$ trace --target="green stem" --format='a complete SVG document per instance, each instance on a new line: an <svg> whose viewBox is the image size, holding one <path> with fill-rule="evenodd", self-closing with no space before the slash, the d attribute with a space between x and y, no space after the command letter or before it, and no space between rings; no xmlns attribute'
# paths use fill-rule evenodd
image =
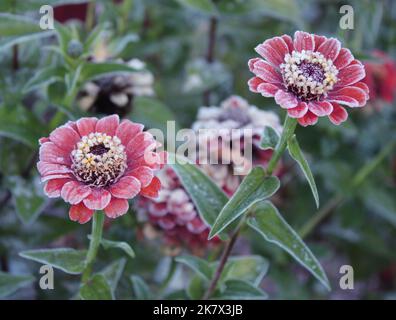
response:
<svg viewBox="0 0 396 320"><path fill-rule="evenodd" d="M279 141L269 162L267 168L266 172L268 176L272 175L273 171L274 171L278 162L286 149L287 143L290 138L294 133L297 124L297 120L289 117L286 114L285 123L284 121L283 131Z"/></svg>
<svg viewBox="0 0 396 320"><path fill-rule="evenodd" d="M241 230L245 222L245 218L242 218L230 239L226 245L222 254L219 262L208 288L203 297L204 301L210 298L216 289L219 280L233 248L233 247L237 240ZM269 163L266 171L267 175L271 175L276 167L278 162L285 150L289 139L294 133L297 123L296 119L290 118L286 115L283 131L279 141L273 153Z"/></svg>
<svg viewBox="0 0 396 320"><path fill-rule="evenodd" d="M173 258L171 258L170 266L169 267L169 271L161 286L160 287L159 292L159 296L162 296L165 291L173 278L177 269L177 264Z"/></svg>
<svg viewBox="0 0 396 320"><path fill-rule="evenodd" d="M82 278L82 282L85 283L88 281L91 275L92 269L100 244L102 237L102 233L104 221L104 214L101 212L95 212L93 216L92 229L89 248L87 253L86 262L86 266L83 272Z"/></svg>
<svg viewBox="0 0 396 320"><path fill-rule="evenodd" d="M344 201L346 197L345 194L338 193L334 196L303 226L299 232L302 238L306 237L310 233ZM352 179L351 186L354 189L360 186L365 180L378 166L394 148L396 144L396 141L391 141L385 146L377 156L361 168Z"/></svg>

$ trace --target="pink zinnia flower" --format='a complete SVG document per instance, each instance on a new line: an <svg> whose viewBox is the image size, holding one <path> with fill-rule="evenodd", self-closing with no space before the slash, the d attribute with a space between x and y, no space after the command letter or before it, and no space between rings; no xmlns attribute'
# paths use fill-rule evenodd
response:
<svg viewBox="0 0 396 320"><path fill-rule="evenodd" d="M348 116L347 111L340 104L350 107L361 107L365 105L369 97L369 90L366 84L360 82L365 76L364 66L360 61L356 60L348 49L341 47L341 43L336 38L328 38L300 31L296 31L293 39L287 35L272 38L257 46L255 50L265 59L257 58L249 60L249 68L256 76L248 81L250 91L260 93L266 97L275 97L276 103L286 110L289 116L297 119L302 126L314 125L319 117L328 116L331 122L337 125L346 120Z"/></svg>
<svg viewBox="0 0 396 320"><path fill-rule="evenodd" d="M149 197L156 197L161 186L160 181L154 175L154 170L160 169L167 155L163 152L159 153L153 152L157 145L152 135L147 132L142 132L144 126L124 119L120 124L117 114L100 119L94 118L82 118L75 122L69 122L51 132L48 138L40 138L40 144L39 161L37 166L45 186L44 191L51 198L61 197L72 205L69 212L70 219L81 223L85 223L90 220L95 210L103 210L108 217L115 218L126 213L129 207L127 199L133 198L138 194Z"/></svg>

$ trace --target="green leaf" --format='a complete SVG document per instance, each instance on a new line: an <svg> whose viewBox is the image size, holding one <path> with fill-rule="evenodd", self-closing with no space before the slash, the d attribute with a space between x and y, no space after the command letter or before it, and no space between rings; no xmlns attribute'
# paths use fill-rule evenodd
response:
<svg viewBox="0 0 396 320"><path fill-rule="evenodd" d="M330 285L327 277L323 269L318 261L296 232L292 228L283 218L275 207L270 202L266 201L258 204L254 207L255 216L248 219L248 225L264 237L264 239L280 247L287 252L317 278L326 288L330 290Z"/></svg>
<svg viewBox="0 0 396 320"><path fill-rule="evenodd" d="M103 248L107 250L108 249L116 248L120 249L130 257L133 258L135 257L135 253L131 246L126 242L122 241L117 241L107 240L102 238L101 240L101 244L103 247ZM90 238L90 237L91 236L87 237Z"/></svg>
<svg viewBox="0 0 396 320"><path fill-rule="evenodd" d="M38 148L38 139L46 133L43 129L46 129L43 126L33 113L21 106L16 106L11 109L10 108L0 107L0 136L4 136L18 141L34 149Z"/></svg>
<svg viewBox="0 0 396 320"><path fill-rule="evenodd" d="M258 300L267 299L268 295L262 290L249 282L237 279L230 279L225 283L225 287L226 287L224 291L220 292L213 296L214 299L235 300Z"/></svg>
<svg viewBox="0 0 396 320"><path fill-rule="evenodd" d="M36 279L32 276L28 275L14 275L0 271L0 298L2 298L10 295L17 291L17 290L26 286L33 282Z"/></svg>
<svg viewBox="0 0 396 320"><path fill-rule="evenodd" d="M25 85L23 89L23 91L25 94L31 91L48 85L57 81L63 81L63 78L66 70L62 67L56 66L57 67L51 66L49 66L38 71Z"/></svg>
<svg viewBox="0 0 396 320"><path fill-rule="evenodd" d="M48 202L48 198L43 193L40 180L37 175L32 181L28 181L24 179L19 176L13 176L8 178L8 182L12 191L13 198L17 214L24 224L30 224L36 220L39 215L43 210Z"/></svg>
<svg viewBox="0 0 396 320"><path fill-rule="evenodd" d="M111 288L104 275L100 274L96 274L85 284L80 288L79 294L82 300L112 300L114 299Z"/></svg>
<svg viewBox="0 0 396 320"><path fill-rule="evenodd" d="M207 286L208 282L203 280L200 276L196 275L194 275L191 279L187 287L186 291L189 298L193 300L197 300L202 299L207 289Z"/></svg>
<svg viewBox="0 0 396 320"><path fill-rule="evenodd" d="M43 32L39 25L39 22L29 18L22 16L15 15L8 13L0 13L0 36L2 37L15 36L19 36L39 32Z"/></svg>
<svg viewBox="0 0 396 320"><path fill-rule="evenodd" d="M145 282L140 276L135 276L133 274L130 278L133 288L136 299L141 300L153 299L152 298L152 294L149 287L148 286Z"/></svg>
<svg viewBox="0 0 396 320"><path fill-rule="evenodd" d="M163 132L167 132L167 121L174 121L176 117L174 113L167 106L157 99L148 97L135 97L133 101L133 110L130 116L131 120L135 122L143 123L146 127L151 128L159 129ZM175 129L178 130L178 128Z"/></svg>
<svg viewBox="0 0 396 320"><path fill-rule="evenodd" d="M99 273L103 275L110 286L113 296L124 269L125 267L126 261L125 257L114 262L101 271L102 272Z"/></svg>
<svg viewBox="0 0 396 320"><path fill-rule="evenodd" d="M279 138L280 138L278 133L271 127L267 126L265 126L264 129L261 139L260 144L260 148L265 149L275 149L276 145L278 144Z"/></svg>
<svg viewBox="0 0 396 320"><path fill-rule="evenodd" d="M234 221L249 210L251 206L260 201L270 197L277 191L280 185L279 179L276 176L266 177L264 169L260 167L257 167L252 169L250 173L246 176L234 194L221 211L211 229L209 236L209 240L218 234Z"/></svg>
<svg viewBox="0 0 396 320"><path fill-rule="evenodd" d="M212 226L216 219L217 215L222 209L227 202L228 198L222 190L205 174L195 165L189 163L183 164L176 163L171 165L180 179L184 187L191 197L202 219L210 226Z"/></svg>
<svg viewBox="0 0 396 320"><path fill-rule="evenodd" d="M192 270L204 280L210 281L212 277L213 271L209 263L206 261L200 258L194 256L188 255L184 255L186 256L182 256L175 258L176 261L185 265L192 269Z"/></svg>
<svg viewBox="0 0 396 320"><path fill-rule="evenodd" d="M175 0L178 2L182 5L188 8L189 8L205 13L209 14L213 14L216 13L216 8L212 1L210 0Z"/></svg>
<svg viewBox="0 0 396 320"><path fill-rule="evenodd" d="M294 160L298 163L306 178L308 182L314 197L317 208L319 207L319 197L318 192L313 175L310 169L309 165L304 156L300 148L297 140L295 135L294 135L289 139L288 144L288 149L290 154Z"/></svg>
<svg viewBox="0 0 396 320"><path fill-rule="evenodd" d="M256 13L275 17L276 18L280 18L295 22L298 22L300 15L300 10L298 5L295 0L248 0L241 1L237 0L217 0L216 5L218 9L221 14L235 14L239 15L243 14Z"/></svg>
<svg viewBox="0 0 396 320"><path fill-rule="evenodd" d="M85 266L86 250L82 251L68 248L59 248L55 249L45 249L31 250L20 252L19 255L24 258L38 262L44 264L50 265L55 268L63 271L69 274L79 274L83 272Z"/></svg>
<svg viewBox="0 0 396 320"><path fill-rule="evenodd" d="M81 77L82 81L86 81L109 74L130 72L128 73L139 71L125 64L120 63L110 62L96 63L90 62L85 64L84 63L81 73Z"/></svg>
<svg viewBox="0 0 396 320"><path fill-rule="evenodd" d="M249 282L257 286L258 286L267 272L268 272L269 264L268 260L260 256L256 255L251 255L247 256L243 256L233 257L229 258L226 264L219 282L221 283L230 279L238 279ZM217 262L212 264L213 270L217 267L218 263Z"/></svg>
<svg viewBox="0 0 396 320"><path fill-rule="evenodd" d="M9 50L12 46L19 44L22 44L29 41L37 41L42 38L48 37L54 35L54 31L41 31L43 32L39 32L20 36L12 36L6 37L0 40L0 52Z"/></svg>

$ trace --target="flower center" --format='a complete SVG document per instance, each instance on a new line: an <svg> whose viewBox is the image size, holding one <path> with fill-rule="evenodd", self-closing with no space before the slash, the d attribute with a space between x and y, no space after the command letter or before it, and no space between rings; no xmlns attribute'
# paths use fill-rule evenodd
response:
<svg viewBox="0 0 396 320"><path fill-rule="evenodd" d="M87 136L83 136L81 140L77 143L76 147L71 154L73 172L77 179L87 185L98 187L102 187L110 185L116 182L123 174L127 166L126 161L127 159L124 146L121 143L120 139L116 136L112 137L103 133L91 133Z"/></svg>
<svg viewBox="0 0 396 320"><path fill-rule="evenodd" d="M299 98L304 101L318 100L322 95L326 96L329 91L332 90L337 80L338 69L333 64L332 60L326 58L321 54L322 53L302 50L301 52L293 51L292 54L287 54L285 57L285 62L280 66L285 86Z"/></svg>

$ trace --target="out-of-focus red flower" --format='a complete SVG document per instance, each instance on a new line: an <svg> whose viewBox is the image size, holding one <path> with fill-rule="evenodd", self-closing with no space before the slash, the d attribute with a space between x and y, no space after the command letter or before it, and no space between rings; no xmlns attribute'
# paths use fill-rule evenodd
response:
<svg viewBox="0 0 396 320"><path fill-rule="evenodd" d="M209 148L208 152L204 152L208 157L212 153L219 155L218 164L203 164L204 159L196 158L197 164L224 192L230 196L236 191L244 176L247 172L236 174L236 165L229 157L232 153L227 149L231 144L206 144L207 140L199 138L216 137L211 134L221 127L223 133L222 138L227 140L234 139L241 139L252 145L252 159L245 159L254 166L266 166L272 154L272 150L263 150L259 148L259 142L265 126L273 127L279 134L282 129L278 116L274 113L260 110L254 106L249 105L247 101L237 96L232 96L222 102L221 106L201 107L198 112L197 120L192 127L196 132L202 133L202 129L208 129L207 135L198 136L198 147ZM184 245L194 252L200 251L219 242L218 238L208 241L209 228L201 218L192 200L182 185L172 168L167 167L158 173L162 186L158 199L139 198L138 209L142 216L147 218L152 225L162 231L165 242L165 245L178 246ZM251 129L247 131L240 131L241 135L231 135L232 129ZM243 150L237 150L239 155L243 157ZM243 134L250 131L248 136ZM243 142L238 146L243 147ZM276 172L280 173L279 167Z"/></svg>
<svg viewBox="0 0 396 320"><path fill-rule="evenodd" d="M366 77L362 80L369 87L370 91L370 99L373 104L377 107L381 107L381 101L384 101L390 103L394 102L396 91L396 62L389 56L385 53L376 49L372 54L374 61L365 61L364 64L366 71Z"/></svg>
<svg viewBox="0 0 396 320"><path fill-rule="evenodd" d="M248 63L250 70L256 75L247 82L252 92L260 93L266 97L274 97L277 104L286 109L289 116L297 119L301 126L315 125L319 117L328 116L331 122L338 125L347 119L349 113L340 105L345 105L349 107L363 107L369 97L369 90L366 84L360 81L366 76L363 64L354 58L349 49L342 48L339 40L300 31L296 31L293 40L288 34L272 38L259 45L254 49L265 59L257 58L251 59Z"/></svg>
<svg viewBox="0 0 396 320"><path fill-rule="evenodd" d="M82 118L75 122L69 122L62 126L57 128L46 138L41 138L39 155L38 170L45 185L44 190L47 196L51 198L61 197L66 202L71 204L69 215L70 219L82 223L88 222L96 210L103 210L108 217L115 218L126 213L129 207L128 200L139 194L148 197L157 197L161 186L160 180L154 175L154 170L160 169L165 162L166 154L154 152L157 144L152 135L147 132L143 132L143 125L126 120L120 122L117 114L100 119L94 118Z"/></svg>
<svg viewBox="0 0 396 320"><path fill-rule="evenodd" d="M54 17L58 22L62 23L66 22L70 20L74 20L85 21L86 17L88 4L86 3L82 3L78 4L68 4L57 6L54 9Z"/></svg>

